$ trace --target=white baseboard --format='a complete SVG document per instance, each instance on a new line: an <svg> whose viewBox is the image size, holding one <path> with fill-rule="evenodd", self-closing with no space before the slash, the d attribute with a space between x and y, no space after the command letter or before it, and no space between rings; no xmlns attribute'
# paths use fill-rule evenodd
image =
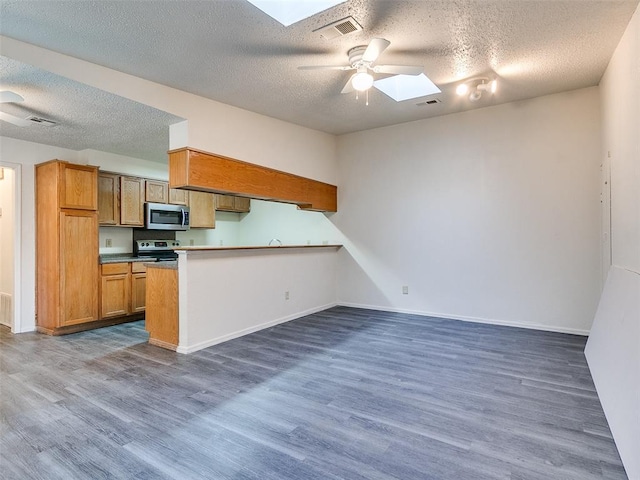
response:
<svg viewBox="0 0 640 480"><path fill-rule="evenodd" d="M339 306L358 308L380 311L385 311L397 313L402 313L446 319L451 319L469 322L513 327L571 334L585 336L589 336L589 330L577 329L558 326L552 326L540 324L534 324L477 317L469 317L436 312L417 311L384 306L367 305L344 302L338 302Z"/></svg>
<svg viewBox="0 0 640 480"><path fill-rule="evenodd" d="M337 305L335 302L321 306L312 308L270 321L216 338L211 339L188 346L178 346L176 352L185 354L192 353L205 348L234 339L264 329L283 323L331 308Z"/></svg>

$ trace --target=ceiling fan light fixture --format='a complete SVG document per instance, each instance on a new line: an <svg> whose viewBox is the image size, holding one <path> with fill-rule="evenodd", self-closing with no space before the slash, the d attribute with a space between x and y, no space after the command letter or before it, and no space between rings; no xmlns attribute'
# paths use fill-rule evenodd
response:
<svg viewBox="0 0 640 480"><path fill-rule="evenodd" d="M354 75L352 79L352 85L355 90L360 91L365 91L369 89L373 86L374 81L373 76L365 71L360 71Z"/></svg>

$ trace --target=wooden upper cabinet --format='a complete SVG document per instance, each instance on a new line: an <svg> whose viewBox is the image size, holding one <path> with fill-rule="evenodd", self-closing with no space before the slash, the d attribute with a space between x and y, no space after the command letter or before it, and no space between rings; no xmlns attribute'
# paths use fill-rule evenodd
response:
<svg viewBox="0 0 640 480"><path fill-rule="evenodd" d="M144 226L144 209L145 187L145 179L134 177L120 176L120 224L128 226Z"/></svg>
<svg viewBox="0 0 640 480"><path fill-rule="evenodd" d="M234 208L234 196L226 195L216 194L216 210L225 211L232 211Z"/></svg>
<svg viewBox="0 0 640 480"><path fill-rule="evenodd" d="M119 193L120 175L106 172L99 172L98 177L98 219L100 225L118 225L120 221L120 212Z"/></svg>
<svg viewBox="0 0 640 480"><path fill-rule="evenodd" d="M190 222L190 228L215 228L215 195L210 193L193 191L189 191Z"/></svg>
<svg viewBox="0 0 640 480"><path fill-rule="evenodd" d="M171 188L169 191L169 203L171 204L188 206L188 190L176 189Z"/></svg>
<svg viewBox="0 0 640 480"><path fill-rule="evenodd" d="M164 203L168 203L168 182L161 181L157 180L150 180L148 178L145 182L145 202Z"/></svg>
<svg viewBox="0 0 640 480"><path fill-rule="evenodd" d="M248 198L226 195L216 194L216 210L223 211L245 213L250 211L250 199Z"/></svg>
<svg viewBox="0 0 640 480"><path fill-rule="evenodd" d="M97 168L92 166L71 164L66 162L59 162L58 165L60 170L59 177L60 181L59 185L60 191L60 208L78 209L87 210L97 210Z"/></svg>
<svg viewBox="0 0 640 480"><path fill-rule="evenodd" d="M249 212L250 210L250 198L240 197L235 196L237 197L234 197L234 204L235 210L242 213Z"/></svg>

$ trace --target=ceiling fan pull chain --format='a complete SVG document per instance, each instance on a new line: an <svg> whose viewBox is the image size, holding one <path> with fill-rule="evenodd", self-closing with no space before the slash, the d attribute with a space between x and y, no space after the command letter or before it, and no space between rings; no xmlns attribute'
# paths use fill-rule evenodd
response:
<svg viewBox="0 0 640 480"><path fill-rule="evenodd" d="M370 105L369 104L369 90L366 90L366 106Z"/></svg>

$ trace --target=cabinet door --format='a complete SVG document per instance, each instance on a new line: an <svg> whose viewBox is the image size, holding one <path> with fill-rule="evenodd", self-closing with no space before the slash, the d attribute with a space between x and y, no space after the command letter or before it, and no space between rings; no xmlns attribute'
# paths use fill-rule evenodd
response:
<svg viewBox="0 0 640 480"><path fill-rule="evenodd" d="M96 212L77 210L65 210L60 213L60 272L59 276L60 286L60 326L70 325L92 321L98 319L98 224Z"/></svg>
<svg viewBox="0 0 640 480"><path fill-rule="evenodd" d="M250 211L250 200L249 198L239 197L234 197L234 207L236 211L241 213L245 213Z"/></svg>
<svg viewBox="0 0 640 480"><path fill-rule="evenodd" d="M210 193L202 192L190 191L189 194L190 220L190 226L193 228L215 228L215 195Z"/></svg>
<svg viewBox="0 0 640 480"><path fill-rule="evenodd" d="M188 190L176 189L171 188L169 191L169 203L171 204L188 206Z"/></svg>
<svg viewBox="0 0 640 480"><path fill-rule="evenodd" d="M216 207L217 210L228 211L233 211L234 207L234 196L217 194L215 195Z"/></svg>
<svg viewBox="0 0 640 480"><path fill-rule="evenodd" d="M168 203L168 183L166 182L154 180L145 180L145 202L164 203Z"/></svg>
<svg viewBox="0 0 640 480"><path fill-rule="evenodd" d="M234 196L228 195L224 195L216 194L216 210L224 211L233 212L245 213L250 211L250 199L248 198Z"/></svg>
<svg viewBox="0 0 640 480"><path fill-rule="evenodd" d="M119 201L119 190L120 176L112 173L100 172L98 175L98 219L100 225L118 225L120 220Z"/></svg>
<svg viewBox="0 0 640 480"><path fill-rule="evenodd" d="M60 174L60 207L72 209L97 210L97 176L98 168L92 166L71 164L59 162Z"/></svg>
<svg viewBox="0 0 640 480"><path fill-rule="evenodd" d="M120 274L116 275L103 275L101 289L101 318L105 318L126 315L129 313L129 294L130 290L129 286L130 278L130 274Z"/></svg>
<svg viewBox="0 0 640 480"><path fill-rule="evenodd" d="M146 298L146 273L133 273L131 276L131 313L143 312L145 310Z"/></svg>
<svg viewBox="0 0 640 480"><path fill-rule="evenodd" d="M144 226L144 179L139 178L122 176L120 179L120 224L131 226Z"/></svg>

